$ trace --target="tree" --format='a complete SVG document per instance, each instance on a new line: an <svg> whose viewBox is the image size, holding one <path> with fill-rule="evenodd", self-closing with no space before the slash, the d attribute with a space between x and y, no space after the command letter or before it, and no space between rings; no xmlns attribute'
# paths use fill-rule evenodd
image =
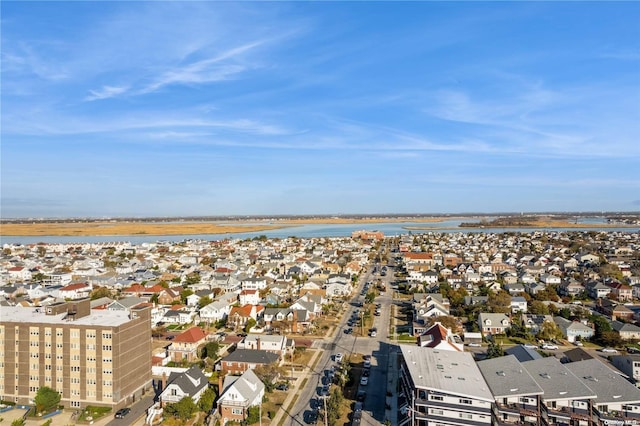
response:
<svg viewBox="0 0 640 426"><path fill-rule="evenodd" d="M458 322L455 317L448 315L443 315L439 316L433 317L428 318L426 322L428 326L431 326L437 322L438 322L444 327L449 329L455 333L458 331L459 326Z"/></svg>
<svg viewBox="0 0 640 426"><path fill-rule="evenodd" d="M191 397L185 397L176 403L170 404L172 403L167 404L164 409L167 414L172 415L181 419L182 420L188 420L199 410L195 403Z"/></svg>
<svg viewBox="0 0 640 426"><path fill-rule="evenodd" d="M268 392L272 392L275 386L278 379L283 373L283 368L274 363L270 364L256 366L253 371L265 386L265 390Z"/></svg>
<svg viewBox="0 0 640 426"><path fill-rule="evenodd" d="M190 289L184 289L180 294L181 302L184 304L188 303L187 302L187 297L195 293Z"/></svg>
<svg viewBox="0 0 640 426"><path fill-rule="evenodd" d="M503 290L499 290L498 292L490 292L488 296L487 306L490 312L497 313L509 313L511 309L511 297L509 293Z"/></svg>
<svg viewBox="0 0 640 426"><path fill-rule="evenodd" d="M206 306L213 302L209 296L204 296L199 299L198 304L199 309L201 309Z"/></svg>
<svg viewBox="0 0 640 426"><path fill-rule="evenodd" d="M542 302L538 300L533 300L535 301L532 301L529 307L529 311L531 314L542 315L549 315L549 309L547 305Z"/></svg>
<svg viewBox="0 0 640 426"><path fill-rule="evenodd" d="M208 342L204 347L202 351L202 358L209 358L213 360L217 359L218 357L220 346L218 342Z"/></svg>
<svg viewBox="0 0 640 426"><path fill-rule="evenodd" d="M260 420L260 407L258 406L252 406L247 409L247 416L245 422L248 424L254 424L259 422Z"/></svg>
<svg viewBox="0 0 640 426"><path fill-rule="evenodd" d="M189 286L192 285L197 284L200 282L201 278L199 272L193 272L186 277L184 282L185 286Z"/></svg>
<svg viewBox="0 0 640 426"><path fill-rule="evenodd" d="M213 388L209 386L202 394L199 400L198 405L201 411L208 413L212 410L215 400L217 396Z"/></svg>
<svg viewBox="0 0 640 426"><path fill-rule="evenodd" d="M594 325L594 338L599 341L603 337L603 333L612 331L611 325L608 320L604 317L600 315L591 315L591 321Z"/></svg>
<svg viewBox="0 0 640 426"><path fill-rule="evenodd" d="M53 409L59 404L61 397L59 393L53 389L46 386L44 386L39 388L35 397L34 400L36 407L36 412L45 412Z"/></svg>
<svg viewBox="0 0 640 426"><path fill-rule="evenodd" d="M541 326L537 336L540 339L544 340L561 339L563 336L562 332L556 323L551 321L544 321Z"/></svg>
<svg viewBox="0 0 640 426"><path fill-rule="evenodd" d="M328 398L326 405L326 411L323 415L327 417L327 424L331 426L337 425L340 414L340 409L343 405L344 397L342 390L338 387L333 387Z"/></svg>
<svg viewBox="0 0 640 426"><path fill-rule="evenodd" d="M95 300L103 297L107 297L108 298L112 296L110 290L106 287L97 287L92 290L90 294L90 298L91 300Z"/></svg>
<svg viewBox="0 0 640 426"><path fill-rule="evenodd" d="M244 328L245 333L249 333L252 328L257 324L256 320L252 318L249 318Z"/></svg>
<svg viewBox="0 0 640 426"><path fill-rule="evenodd" d="M504 356L504 351L501 345L498 345L491 341L490 341L488 346L486 359L488 359L500 357Z"/></svg>

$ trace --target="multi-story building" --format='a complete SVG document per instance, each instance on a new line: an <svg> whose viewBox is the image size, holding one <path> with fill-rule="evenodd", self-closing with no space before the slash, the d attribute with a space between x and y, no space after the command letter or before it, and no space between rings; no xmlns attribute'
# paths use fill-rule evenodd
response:
<svg viewBox="0 0 640 426"><path fill-rule="evenodd" d="M498 425L518 424L531 425L540 425L541 411L541 402L542 389L514 355L510 355L502 357L489 359L478 362L478 366L484 377L495 400L493 407L493 424Z"/></svg>
<svg viewBox="0 0 640 426"><path fill-rule="evenodd" d="M398 420L398 426L410 425L415 426L472 424L478 426L492 424L492 403L494 399L471 353L444 351L429 348L401 345L400 391L403 396L399 401L401 415Z"/></svg>
<svg viewBox="0 0 640 426"><path fill-rule="evenodd" d="M148 307L132 308L128 311L90 310L90 299L85 299L53 304L42 308L1 306L0 315L0 399L26 404L31 404L40 386L48 386L61 394L61 404L70 407L83 407L87 405L108 406L116 408L129 404L138 399L151 388L151 352L150 311Z"/></svg>

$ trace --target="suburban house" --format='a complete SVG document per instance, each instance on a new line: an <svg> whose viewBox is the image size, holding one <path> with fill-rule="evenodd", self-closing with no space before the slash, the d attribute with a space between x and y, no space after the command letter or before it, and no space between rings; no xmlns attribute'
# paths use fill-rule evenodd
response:
<svg viewBox="0 0 640 426"><path fill-rule="evenodd" d="M252 370L247 370L240 376L233 376L229 375L225 376L221 394L217 401L217 411L223 426L231 421L240 423L246 419L249 407L261 405L265 392L265 386L259 379Z"/></svg>
<svg viewBox="0 0 640 426"><path fill-rule="evenodd" d="M423 347L427 347L441 350L462 352L464 349L464 345L461 338L456 334L455 334L449 329L443 326L438 322L436 322L418 337L418 346Z"/></svg>
<svg viewBox="0 0 640 426"><path fill-rule="evenodd" d="M231 305L227 301L223 300L217 300L203 307L199 311L200 320L210 324L224 319L228 316L231 310Z"/></svg>
<svg viewBox="0 0 640 426"><path fill-rule="evenodd" d="M252 289L250 290L242 290L239 295L239 301L240 305L259 305L261 298L258 290Z"/></svg>
<svg viewBox="0 0 640 426"><path fill-rule="evenodd" d="M527 300L522 296L516 296L511 298L510 307L511 307L511 311L512 313L521 312L526 313L527 311Z"/></svg>
<svg viewBox="0 0 640 426"><path fill-rule="evenodd" d="M584 292L585 288L583 284L575 280L566 280L562 281L558 288L558 294L562 296L573 297L577 296Z"/></svg>
<svg viewBox="0 0 640 426"><path fill-rule="evenodd" d="M616 282L606 284L611 290L611 295L617 300L621 302L629 301L633 299L633 293L632 288L628 285L622 283Z"/></svg>
<svg viewBox="0 0 640 426"><path fill-rule="evenodd" d="M617 320L632 321L635 313L624 305L611 300L604 298L606 299L598 299L596 302L595 309L599 312L609 317L614 321Z"/></svg>
<svg viewBox="0 0 640 426"><path fill-rule="evenodd" d="M483 334L504 334L511 325L511 320L506 314L502 313L483 313L485 312L479 314L478 320L478 324Z"/></svg>
<svg viewBox="0 0 640 426"><path fill-rule="evenodd" d="M554 321L558 326L562 332L564 337L570 342L574 342L577 340L586 340L590 338L594 335L594 329L578 321L571 321L559 316L555 316ZM576 339L579 337L581 339Z"/></svg>
<svg viewBox="0 0 640 426"><path fill-rule="evenodd" d="M206 342L206 335L204 331L198 327L191 327L191 328L183 332L175 337L168 349L169 357L175 362L179 362L183 360L186 360L190 362L194 362L198 360L198 356L197 349Z"/></svg>
<svg viewBox="0 0 640 426"><path fill-rule="evenodd" d="M612 289L599 281L590 281L585 284L585 288L589 297L594 298L592 299L605 298L612 290Z"/></svg>
<svg viewBox="0 0 640 426"><path fill-rule="evenodd" d="M619 334L621 339L625 340L640 339L640 327L633 324L619 321L611 321L611 328Z"/></svg>
<svg viewBox="0 0 640 426"><path fill-rule="evenodd" d="M263 350L283 356L288 347L292 347L292 345L288 345L286 336L276 335L247 334L242 341L237 344L238 349Z"/></svg>
<svg viewBox="0 0 640 426"><path fill-rule="evenodd" d="M220 361L220 367L219 367L223 374L241 374L260 365L267 365L280 362L280 358L277 354L263 350L251 349L238 349L228 355Z"/></svg>
<svg viewBox="0 0 640 426"><path fill-rule="evenodd" d="M243 305L241 306L235 306L231 308L227 321L227 325L237 327L244 327L250 319L257 321L261 318L264 311L264 306L258 305Z"/></svg>
<svg viewBox="0 0 640 426"><path fill-rule="evenodd" d="M74 300L88 298L93 288L89 284L85 283L73 283L58 289L58 297L67 300Z"/></svg>
<svg viewBox="0 0 640 426"><path fill-rule="evenodd" d="M201 395L208 387L209 381L200 368L195 365L182 373L172 372L166 381L166 374L163 378L163 388L159 398L163 406L168 403L175 403L186 397L191 397L197 404Z"/></svg>

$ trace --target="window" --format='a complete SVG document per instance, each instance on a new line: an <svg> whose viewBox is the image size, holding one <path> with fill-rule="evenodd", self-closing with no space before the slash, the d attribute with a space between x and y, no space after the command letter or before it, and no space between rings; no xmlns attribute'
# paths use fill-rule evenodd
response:
<svg viewBox="0 0 640 426"><path fill-rule="evenodd" d="M436 415L443 415L443 410L437 409L431 409L430 412L431 414Z"/></svg>
<svg viewBox="0 0 640 426"><path fill-rule="evenodd" d="M472 405L473 401L469 399L461 399L460 398L459 403L463 404Z"/></svg>
<svg viewBox="0 0 640 426"><path fill-rule="evenodd" d="M232 410L232 414L237 415L242 415L243 413L243 409L241 408L233 408Z"/></svg>
<svg viewBox="0 0 640 426"><path fill-rule="evenodd" d="M110 345L102 345L102 350L105 351L110 351L112 350L112 346Z"/></svg>
<svg viewBox="0 0 640 426"><path fill-rule="evenodd" d="M471 419L474 417L470 414L466 413L459 413L459 417L465 419Z"/></svg>
<svg viewBox="0 0 640 426"><path fill-rule="evenodd" d="M443 401L443 396L437 395L431 395L430 399L433 400L439 401Z"/></svg>

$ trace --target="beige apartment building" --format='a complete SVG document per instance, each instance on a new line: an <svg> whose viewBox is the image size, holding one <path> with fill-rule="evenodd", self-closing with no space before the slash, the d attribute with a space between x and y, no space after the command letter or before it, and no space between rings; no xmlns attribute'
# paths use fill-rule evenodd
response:
<svg viewBox="0 0 640 426"><path fill-rule="evenodd" d="M88 405L107 406L118 408L134 402L151 389L151 332L150 311L148 307L132 308L126 311L91 310L89 299L57 303L44 307L0 307L0 399L12 401L21 404L31 404L40 386L47 386L61 393L61 405L81 408Z"/></svg>

